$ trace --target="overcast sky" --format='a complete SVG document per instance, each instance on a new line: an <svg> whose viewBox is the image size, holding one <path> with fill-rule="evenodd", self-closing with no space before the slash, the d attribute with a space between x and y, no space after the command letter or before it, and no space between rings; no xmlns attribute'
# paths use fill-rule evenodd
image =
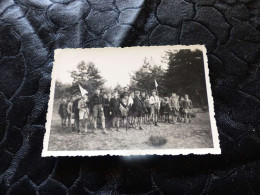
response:
<svg viewBox="0 0 260 195"><path fill-rule="evenodd" d="M54 66L56 75L56 79L64 83L72 83L72 79L70 75L70 71L76 70L77 64L82 61L89 62L93 62L99 70L101 75L106 81L104 86L111 87L115 87L118 82L123 86L130 84L130 74L139 69L143 64L144 57L151 58L151 56L153 60L156 65L160 65L164 68L167 68L167 64L162 62L162 58L167 50L174 49L170 46L161 46L159 47L140 47L118 48L95 48L89 49L60 49L55 51L55 59Z"/></svg>

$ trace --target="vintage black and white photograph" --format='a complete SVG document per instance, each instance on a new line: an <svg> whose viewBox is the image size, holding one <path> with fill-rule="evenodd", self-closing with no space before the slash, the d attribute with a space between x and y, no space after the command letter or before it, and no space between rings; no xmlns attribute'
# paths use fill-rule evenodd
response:
<svg viewBox="0 0 260 195"><path fill-rule="evenodd" d="M75 49L61 49L55 50L50 97L47 116L46 131L42 156L66 156L131 155L150 155L155 154L159 155L198 154L221 154L214 112L214 108L210 85L206 51L205 47L201 45L191 46L166 46L115 48Z"/></svg>

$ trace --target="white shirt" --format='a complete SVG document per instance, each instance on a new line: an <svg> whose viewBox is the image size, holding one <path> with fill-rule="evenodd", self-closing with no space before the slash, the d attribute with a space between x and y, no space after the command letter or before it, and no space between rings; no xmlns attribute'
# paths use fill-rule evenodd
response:
<svg viewBox="0 0 260 195"><path fill-rule="evenodd" d="M129 97L128 101L127 106L131 106L133 104L133 100L132 96L129 96Z"/></svg>
<svg viewBox="0 0 260 195"><path fill-rule="evenodd" d="M151 96L149 100L150 104L150 105L154 105L155 103L159 108L160 106L160 100L158 96L156 94L155 96Z"/></svg>

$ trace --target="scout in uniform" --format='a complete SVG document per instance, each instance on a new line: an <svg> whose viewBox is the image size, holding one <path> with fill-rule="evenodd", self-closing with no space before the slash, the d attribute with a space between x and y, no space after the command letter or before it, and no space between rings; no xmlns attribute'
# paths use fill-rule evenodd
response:
<svg viewBox="0 0 260 195"><path fill-rule="evenodd" d="M170 98L166 97L164 99L165 104L164 105L164 122L165 122L168 123L166 122L170 123L170 119L169 114L170 116L170 110L169 99Z"/></svg>
<svg viewBox="0 0 260 195"><path fill-rule="evenodd" d="M108 94L104 94L104 108L105 124L107 129L110 129L112 126L111 120L112 118L110 113L111 109L110 108L111 95L109 92Z"/></svg>
<svg viewBox="0 0 260 195"><path fill-rule="evenodd" d="M74 127L73 129L75 132L79 132L79 115L78 102L80 101L81 97L79 93L77 93L74 99L72 106L72 111L74 115Z"/></svg>
<svg viewBox="0 0 260 195"><path fill-rule="evenodd" d="M87 120L89 117L89 110L87 105L88 99L87 95L85 94L86 95L82 96L78 103L79 115L79 133L82 134L86 134L87 132Z"/></svg>
<svg viewBox="0 0 260 195"><path fill-rule="evenodd" d="M123 126L124 126L128 125L128 119L127 121L128 111L127 107L128 97L128 93L124 93L123 98L119 100L120 105L121 117Z"/></svg>
<svg viewBox="0 0 260 195"><path fill-rule="evenodd" d="M134 102L132 107L133 111L133 115L135 118L135 128L140 128L138 129L143 130L142 125L142 116L144 115L145 111L143 103L140 96L140 92L139 91L135 91L135 95Z"/></svg>
<svg viewBox="0 0 260 195"><path fill-rule="evenodd" d="M113 118L113 127L116 127L116 130L119 131L119 119L121 116L120 103L118 99L119 99L119 97L118 93L113 93L112 96L110 103L110 111Z"/></svg>
<svg viewBox="0 0 260 195"><path fill-rule="evenodd" d="M61 126L64 127L66 126L66 120L68 116L67 107L67 103L66 99L63 99L61 104L60 104L58 112L61 118Z"/></svg>
<svg viewBox="0 0 260 195"><path fill-rule="evenodd" d="M142 122L145 123L145 113L147 113L147 111L144 105L144 102L146 98L146 93L145 92L141 92L141 97L140 97L144 107L145 111L145 112L142 116Z"/></svg>
<svg viewBox="0 0 260 195"><path fill-rule="evenodd" d="M149 100L150 101L151 109L151 114L150 119L151 117L155 126L158 126L158 117L160 106L160 100L158 96L156 94L156 90L152 90L152 95Z"/></svg>
<svg viewBox="0 0 260 195"><path fill-rule="evenodd" d="M144 101L144 106L147 112L145 114L145 118L144 122L148 124L150 123L150 119L151 109L149 98L149 95L146 95L146 99Z"/></svg>
<svg viewBox="0 0 260 195"><path fill-rule="evenodd" d="M164 98L160 98L160 104L159 117L162 123L163 122L164 122L165 117L164 116L165 105L166 103Z"/></svg>
<svg viewBox="0 0 260 195"><path fill-rule="evenodd" d="M187 122L191 123L191 117L193 105L192 106L192 101L190 100L188 95L186 94L184 97L183 105L184 115L184 119L185 123L189 123Z"/></svg>
<svg viewBox="0 0 260 195"><path fill-rule="evenodd" d="M178 124L177 121L177 117L179 113L179 99L178 101L177 97L175 93L172 93L172 95L170 99L169 106L170 104L171 113L173 124Z"/></svg>
<svg viewBox="0 0 260 195"><path fill-rule="evenodd" d="M179 117L181 122L184 122L184 110L183 106L184 102L184 97L180 97L179 106L180 104Z"/></svg>
<svg viewBox="0 0 260 195"><path fill-rule="evenodd" d="M133 108L132 110L133 106L132 108L134 101L134 92L129 92L129 96L127 104L128 110L128 119L131 127L133 127L133 126L135 123L135 119L133 115Z"/></svg>
<svg viewBox="0 0 260 195"><path fill-rule="evenodd" d="M68 104L67 108L68 116L68 125L70 128L71 124L72 110L73 100L74 99L70 98Z"/></svg>
<svg viewBox="0 0 260 195"><path fill-rule="evenodd" d="M102 127L104 133L107 134L107 132L105 128L105 124L104 107L103 109L104 104L104 100L103 95L100 94L100 90L98 89L96 89L94 93L94 94L90 100L90 103L92 106L93 121L94 131L92 132L96 133L97 126L97 122L98 118L100 118Z"/></svg>

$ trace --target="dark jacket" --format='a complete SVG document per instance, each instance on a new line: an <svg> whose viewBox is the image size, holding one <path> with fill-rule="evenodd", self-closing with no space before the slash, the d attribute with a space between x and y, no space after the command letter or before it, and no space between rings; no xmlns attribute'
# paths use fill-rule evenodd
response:
<svg viewBox="0 0 260 195"><path fill-rule="evenodd" d="M59 107L59 108L58 112L61 118L66 118L68 114L67 107L67 103L61 103Z"/></svg>
<svg viewBox="0 0 260 195"><path fill-rule="evenodd" d="M96 94L95 94L90 98L89 102L89 106L91 113L92 113L94 105L99 105L100 103L103 107L104 105L104 99L102 95L99 95L99 96Z"/></svg>
<svg viewBox="0 0 260 195"><path fill-rule="evenodd" d="M120 99L111 98L110 103L110 109L112 113L113 116L115 117L119 117L121 116L120 105Z"/></svg>
<svg viewBox="0 0 260 195"><path fill-rule="evenodd" d="M104 99L104 113L105 117L107 117L111 114L109 114L111 110L110 107L110 101L107 97L107 99Z"/></svg>
<svg viewBox="0 0 260 195"><path fill-rule="evenodd" d="M125 108L127 108L127 104L126 106L125 103L121 100L123 99L119 98L117 100L119 104L119 107L121 105Z"/></svg>
<svg viewBox="0 0 260 195"><path fill-rule="evenodd" d="M72 107L72 111L74 114L75 119L78 119L79 118L79 114L78 103L80 99L81 98L74 100L73 103Z"/></svg>
<svg viewBox="0 0 260 195"><path fill-rule="evenodd" d="M183 100L182 105L184 110L185 109L192 109L193 108L192 101L188 99L189 100Z"/></svg>
<svg viewBox="0 0 260 195"><path fill-rule="evenodd" d="M170 107L169 102L166 102L164 108L164 113L169 113L171 108Z"/></svg>
<svg viewBox="0 0 260 195"><path fill-rule="evenodd" d="M137 97L135 97L134 100L133 107L132 105L133 112L136 112L145 113L145 109L143 103L141 99Z"/></svg>
<svg viewBox="0 0 260 195"><path fill-rule="evenodd" d="M141 97L141 101L143 102L143 105L146 99L146 97Z"/></svg>
<svg viewBox="0 0 260 195"><path fill-rule="evenodd" d="M184 105L184 100L181 100L179 101L180 109L183 109Z"/></svg>
<svg viewBox="0 0 260 195"><path fill-rule="evenodd" d="M94 105L92 106L100 104L104 105L104 99L102 95L99 95L99 96L96 94L95 94L91 97L90 102L90 104Z"/></svg>

